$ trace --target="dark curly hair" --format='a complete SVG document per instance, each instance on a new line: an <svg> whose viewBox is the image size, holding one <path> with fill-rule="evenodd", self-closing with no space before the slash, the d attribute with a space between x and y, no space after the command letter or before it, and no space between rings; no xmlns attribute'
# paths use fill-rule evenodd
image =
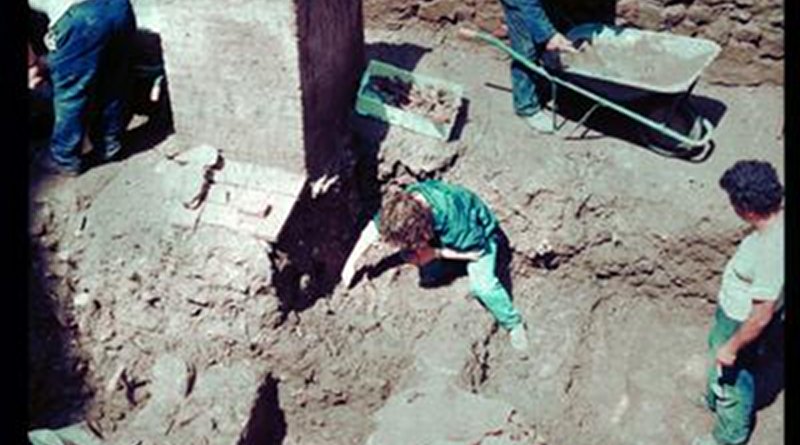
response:
<svg viewBox="0 0 800 445"><path fill-rule="evenodd" d="M761 216L767 216L779 210L782 202L784 191L774 167L767 162L754 160L743 160L737 162L725 171L719 181L719 185L728 193L731 203L737 211L751 212Z"/></svg>
<svg viewBox="0 0 800 445"><path fill-rule="evenodd" d="M391 190L384 198L381 206L380 233L383 239L388 242L399 246L404 249L416 249L428 246L434 237L433 230L433 216L430 210L408 193L401 190Z"/></svg>

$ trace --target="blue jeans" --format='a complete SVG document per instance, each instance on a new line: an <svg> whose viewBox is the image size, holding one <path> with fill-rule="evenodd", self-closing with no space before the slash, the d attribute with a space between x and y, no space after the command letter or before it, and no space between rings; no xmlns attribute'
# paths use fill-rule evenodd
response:
<svg viewBox="0 0 800 445"><path fill-rule="evenodd" d="M54 25L51 30L54 47L49 50L48 61L53 87L53 100L55 119L50 146L51 155L58 164L73 169L81 168L80 152L83 135L87 132L94 148L102 158L112 158L121 148L120 137L124 129L123 107L129 76L129 62L131 39L136 28L132 9L128 0L90 0L73 5Z"/></svg>
<svg viewBox="0 0 800 445"><path fill-rule="evenodd" d="M749 367L755 360L755 346L749 345L737 354L737 360L734 366L723 368L722 377L717 374L716 366L712 366L708 373L708 380L706 398L707 404L716 414L716 421L712 434L718 443L724 445L737 445L745 443L748 439L753 425L755 402L755 383L753 374ZM730 339L742 323L726 316L720 307L715 313L715 323L709 335L708 341L711 358L715 361L717 349Z"/></svg>
<svg viewBox="0 0 800 445"><path fill-rule="evenodd" d="M512 49L534 61L538 58L539 53L537 46L545 43L556 32L541 6L539 0L501 0L505 15ZM543 80L519 62L512 59L511 66L511 72L513 103L516 114L522 116L531 116L540 110L539 98L543 89Z"/></svg>

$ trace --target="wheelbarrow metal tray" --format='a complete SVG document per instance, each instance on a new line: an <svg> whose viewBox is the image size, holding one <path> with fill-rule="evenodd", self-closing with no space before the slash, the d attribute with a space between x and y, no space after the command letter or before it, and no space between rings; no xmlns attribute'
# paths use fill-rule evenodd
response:
<svg viewBox="0 0 800 445"><path fill-rule="evenodd" d="M703 71L717 56L722 48L713 41L668 33L610 26L592 23L578 26L566 33L571 40L578 42L585 40L591 42L588 49L576 55L563 54L560 64L553 58L545 58L545 63L556 75L582 85L612 100L628 101L655 93L666 94L677 94L684 93L691 88Z"/></svg>
<svg viewBox="0 0 800 445"><path fill-rule="evenodd" d="M361 80L356 103L356 110L359 114L376 118L387 123L397 125L419 133L444 140L448 140L456 120L457 114L462 105L464 88L460 85L432 77L413 73L383 62L371 60ZM371 80L378 77L396 80L423 88L431 88L445 92L453 101L452 112L445 121L438 121L426 115L408 110L386 103L384 99L369 87Z"/></svg>

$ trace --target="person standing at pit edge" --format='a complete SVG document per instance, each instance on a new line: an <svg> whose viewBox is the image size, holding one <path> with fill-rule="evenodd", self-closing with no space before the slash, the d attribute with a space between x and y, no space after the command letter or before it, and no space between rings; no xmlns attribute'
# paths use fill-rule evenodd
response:
<svg viewBox="0 0 800 445"><path fill-rule="evenodd" d="M526 350L528 346L527 334L521 315L512 304L510 295L497 276L497 260L500 249L505 247L504 239L496 217L486 204L473 192L463 187L435 180L428 180L407 186L404 190L391 191L384 196L380 211L364 229L344 266L341 274L342 282L349 287L356 272L356 261L375 243L381 240L401 249L403 260L420 268L421 284L427 284L441 280L446 267L442 260L465 261L472 292L491 313L499 324L509 332L512 347L520 351Z"/></svg>
<svg viewBox="0 0 800 445"><path fill-rule="evenodd" d="M784 278L784 222L782 206L783 190L775 170L769 163L751 160L737 162L722 175L719 184L727 193L735 213L755 230L739 243L734 255L728 262L723 273L714 325L707 340L715 363L709 368L706 394L703 401L706 407L715 412L716 420L712 433L694 439L692 445L739 445L747 442L752 431L755 407L755 383L752 369L762 334L782 305Z"/></svg>
<svg viewBox="0 0 800 445"><path fill-rule="evenodd" d="M505 13L506 25L511 42L512 49L531 60L536 62L541 50L548 51L578 52L572 42L554 28L543 7L540 0L500 0ZM542 111L540 100L542 96L542 80L535 74L518 61L512 59L511 69L513 104L515 113L537 132L546 134L554 131L552 118Z"/></svg>
<svg viewBox="0 0 800 445"><path fill-rule="evenodd" d="M83 137L87 130L96 156L103 161L112 161L121 150L120 137L125 128L123 108L129 71L131 39L136 28L135 20L129 0L29 0L30 8L47 14L50 24L44 42L49 51L46 59L35 55L29 42L28 49L28 70L29 88L34 89L44 81L45 72L49 70L53 88L54 127L51 135L49 155L42 157L42 167L52 173L76 176L86 168L80 154Z"/></svg>

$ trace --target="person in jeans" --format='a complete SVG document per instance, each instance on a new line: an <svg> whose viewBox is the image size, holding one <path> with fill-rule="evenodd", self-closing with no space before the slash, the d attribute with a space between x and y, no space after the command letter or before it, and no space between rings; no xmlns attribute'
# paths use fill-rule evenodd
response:
<svg viewBox="0 0 800 445"><path fill-rule="evenodd" d="M124 129L124 100L127 90L131 39L136 29L135 19L129 0L29 0L31 8L46 13L51 23L44 39L49 52L46 57L37 57L28 44L29 87L33 89L44 81L45 71L49 71L53 90L53 105L55 117L48 155L43 158L43 167L54 173L77 175L86 168L85 161L81 156L82 139L87 132L95 154L102 161L112 161L121 149L120 137Z"/></svg>
<svg viewBox="0 0 800 445"><path fill-rule="evenodd" d="M773 318L784 283L784 223L782 207L783 190L774 168L766 162L750 160L737 162L725 172L718 183L727 193L734 211L753 228L753 232L744 238L724 269L714 324L707 339L714 364L709 368L705 406L715 412L716 422L711 434L695 438L692 445L738 445L747 442L752 431L754 415L755 389L753 370L762 334Z"/></svg>
<svg viewBox="0 0 800 445"><path fill-rule="evenodd" d="M356 272L356 262L370 246L380 239L403 250L401 255L405 261L419 267L423 284L440 279L445 268L442 260L465 262L472 292L492 314L500 326L510 332L511 346L518 350L527 350L527 334L521 315L512 304L510 295L497 276L497 257L504 245L504 238L495 215L478 196L466 188L436 180L426 180L389 193L384 198L379 212L362 232L352 252L344 265L341 276L343 284L350 285Z"/></svg>
<svg viewBox="0 0 800 445"><path fill-rule="evenodd" d="M507 27L512 49L532 60L536 61L542 49L546 51L557 51L576 52L577 50L569 39L555 29L542 6L540 0L501 0L505 15ZM531 128L541 133L550 133L554 131L552 118L541 112L542 108L540 101L542 93L541 79L535 74L518 61L512 59L511 66L513 105L516 114L522 118Z"/></svg>

